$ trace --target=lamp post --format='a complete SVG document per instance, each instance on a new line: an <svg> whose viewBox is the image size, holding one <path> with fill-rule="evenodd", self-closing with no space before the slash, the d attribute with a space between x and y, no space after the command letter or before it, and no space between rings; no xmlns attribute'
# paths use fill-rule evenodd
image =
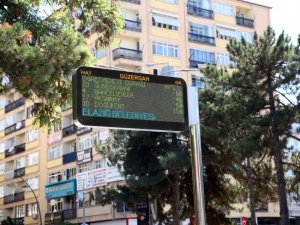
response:
<svg viewBox="0 0 300 225"><path fill-rule="evenodd" d="M37 197L35 193L31 187L25 180L22 176L21 178L24 182L26 184L22 187L28 187L30 189L34 196L37 206L37 208L39 216L40 225L42 225L42 220L40 207Z"/></svg>

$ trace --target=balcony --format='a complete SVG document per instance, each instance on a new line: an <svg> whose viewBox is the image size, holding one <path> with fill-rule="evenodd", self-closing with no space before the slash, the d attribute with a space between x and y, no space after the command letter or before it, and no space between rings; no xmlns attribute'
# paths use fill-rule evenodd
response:
<svg viewBox="0 0 300 225"><path fill-rule="evenodd" d="M210 64L215 65L215 62L204 62L195 60L191 60L190 58L189 62L190 64L190 68L198 68L198 65L201 64Z"/></svg>
<svg viewBox="0 0 300 225"><path fill-rule="evenodd" d="M45 225L55 224L56 223L63 222L62 213L63 212L53 212L51 213L46 213L45 216Z"/></svg>
<svg viewBox="0 0 300 225"><path fill-rule="evenodd" d="M14 170L14 178L21 177L25 175L25 167L24 167L22 168L21 168Z"/></svg>
<svg viewBox="0 0 300 225"><path fill-rule="evenodd" d="M254 28L254 20L245 18L240 16L236 16L236 24L242 26L248 27L250 28Z"/></svg>
<svg viewBox="0 0 300 225"><path fill-rule="evenodd" d="M11 195L4 196L4 202L2 203L7 204L15 202L14 201L14 195L13 194Z"/></svg>
<svg viewBox="0 0 300 225"><path fill-rule="evenodd" d="M125 19L124 24L124 29L133 31L137 31L140 32L141 30L141 21L136 21Z"/></svg>
<svg viewBox="0 0 300 225"><path fill-rule="evenodd" d="M76 159L76 152L73 152L63 155L63 164L65 164L76 161L77 157Z"/></svg>
<svg viewBox="0 0 300 225"><path fill-rule="evenodd" d="M141 1L139 0L123 0L123 1L136 4L141 4Z"/></svg>
<svg viewBox="0 0 300 225"><path fill-rule="evenodd" d="M78 128L76 133L77 135L78 136L88 133L92 131L92 128L82 127L83 128Z"/></svg>
<svg viewBox="0 0 300 225"><path fill-rule="evenodd" d="M188 14L195 16L202 17L210 19L213 19L214 18L214 14L212 10L204 9L196 6L192 4L187 4L187 10Z"/></svg>
<svg viewBox="0 0 300 225"><path fill-rule="evenodd" d="M63 210L62 213L62 217L63 221L71 219L75 219L76 217L76 208L72 208L72 209Z"/></svg>
<svg viewBox="0 0 300 225"><path fill-rule="evenodd" d="M5 172L4 175L4 180L10 180L14 178L14 170L10 170L12 171Z"/></svg>
<svg viewBox="0 0 300 225"><path fill-rule="evenodd" d="M25 104L25 97L24 99L23 97L5 106L5 113L7 113Z"/></svg>
<svg viewBox="0 0 300 225"><path fill-rule="evenodd" d="M62 129L62 136L65 137L69 136L76 133L77 129L76 125L72 124L74 125L71 125Z"/></svg>
<svg viewBox="0 0 300 225"><path fill-rule="evenodd" d="M18 192L20 193L16 193L14 197L14 201L16 202L19 201L23 201L24 199L24 192Z"/></svg>
<svg viewBox="0 0 300 225"><path fill-rule="evenodd" d="M202 35L194 33L188 33L189 37L189 40L193 42L196 42L203 43L211 45L215 45L215 38L213 37Z"/></svg>
<svg viewBox="0 0 300 225"><path fill-rule="evenodd" d="M11 222L15 225L24 225L24 218L11 218ZM3 220L2 223L5 224L9 224L11 223L7 220Z"/></svg>
<svg viewBox="0 0 300 225"><path fill-rule="evenodd" d="M25 120L23 120L21 121L16 123L8 127L6 127L4 133L5 131L5 135L7 135L14 132L19 130L23 128L25 128Z"/></svg>
<svg viewBox="0 0 300 225"><path fill-rule="evenodd" d="M25 143L18 145L12 148L5 150L5 158L12 156L16 154L21 153L25 151Z"/></svg>
<svg viewBox="0 0 300 225"><path fill-rule="evenodd" d="M124 48L120 47L121 48L114 49L113 52L113 59L115 60L121 58L123 58L128 59L141 61L142 59L142 51L138 50Z"/></svg>

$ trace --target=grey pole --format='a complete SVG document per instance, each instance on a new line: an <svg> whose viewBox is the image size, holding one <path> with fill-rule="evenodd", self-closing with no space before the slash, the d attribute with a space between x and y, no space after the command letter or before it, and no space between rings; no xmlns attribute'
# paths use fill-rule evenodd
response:
<svg viewBox="0 0 300 225"><path fill-rule="evenodd" d="M200 123L199 115L198 100L198 89L194 87L189 87L188 92L189 117L190 131L191 142L192 158L193 182L193 188L194 200L196 220L196 225L206 225L206 220L204 198L204 189L203 174L202 153L201 146Z"/></svg>
<svg viewBox="0 0 300 225"><path fill-rule="evenodd" d="M21 178L24 182L26 184L26 188L27 187L30 189L34 196L35 200L36 201L38 210L39 216L40 225L42 225L42 220L40 207L37 197L35 193L31 187L25 180L25 178L24 180L22 176Z"/></svg>

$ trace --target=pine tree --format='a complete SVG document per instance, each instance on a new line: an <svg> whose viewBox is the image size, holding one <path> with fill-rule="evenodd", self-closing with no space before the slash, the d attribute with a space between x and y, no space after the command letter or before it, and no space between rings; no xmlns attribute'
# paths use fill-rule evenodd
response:
<svg viewBox="0 0 300 225"><path fill-rule="evenodd" d="M30 99L35 102L33 111L36 117L35 122L41 125L50 125L56 114L55 107L67 102L70 94L70 76L73 70L82 65L89 63L90 55L85 38L93 34L97 36L96 47L105 46L109 44L122 26L122 18L119 13L117 2L113 1L109 3L105 0L80 1L82 0L59 1L49 0L45 1L33 0L23 0L19 1L7 0L0 0L0 7L0 92L2 94L9 90L12 86L27 99Z"/></svg>

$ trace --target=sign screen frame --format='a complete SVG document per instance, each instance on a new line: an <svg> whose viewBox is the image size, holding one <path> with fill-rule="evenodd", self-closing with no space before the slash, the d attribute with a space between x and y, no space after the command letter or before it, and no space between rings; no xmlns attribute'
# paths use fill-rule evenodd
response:
<svg viewBox="0 0 300 225"><path fill-rule="evenodd" d="M123 71L106 69L90 67L80 67L72 74L73 114L73 118L76 125L80 127L84 126L95 127L103 127L113 129L141 130L144 131L171 132L180 132L184 131L188 129L188 112L187 93L187 89L186 82L182 78L178 78L147 74ZM182 87L183 101L183 122L158 121L144 120L129 119L117 118L97 117L89 116L82 115L82 76L92 76L108 78L114 79L125 80L120 78L120 74L125 74L141 76L148 79L147 83L169 84ZM133 80L126 79L126 81L131 81Z"/></svg>

